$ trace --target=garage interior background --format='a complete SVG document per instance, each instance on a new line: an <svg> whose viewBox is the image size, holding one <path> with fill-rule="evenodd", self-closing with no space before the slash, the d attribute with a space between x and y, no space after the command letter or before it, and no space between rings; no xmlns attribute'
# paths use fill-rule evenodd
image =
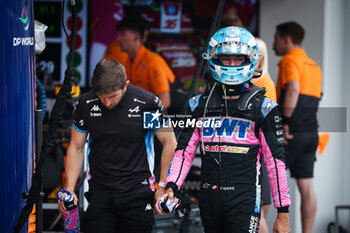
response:
<svg viewBox="0 0 350 233"><path fill-rule="evenodd" d="M294 20L302 24L306 30L306 36L303 46L310 56L320 64L324 74L323 88L324 96L321 104L321 108L345 108L345 119L347 123L350 115L346 113L349 106L349 81L346 76L347 72L346 68L350 63L348 42L350 38L350 30L348 26L350 19L350 2L346 0L297 0L293 1L281 0L277 2L272 0L250 1L238 0L226 2L242 6L243 10L237 7L236 12L242 19L244 24L257 36L261 37L267 43L270 55L269 65L271 76L275 81L277 74L277 63L280 58L273 55L272 46L273 36L276 24L290 20ZM90 1L76 1L82 8L77 12L81 20L80 28L78 23L78 38L76 46L77 52L74 57L75 75L83 91L88 88L91 68L98 57L102 57L101 49L115 38L115 25L122 15L134 9L149 18L160 16L159 4L151 5L158 1L116 1L106 0L102 3L92 0ZM350 172L348 168L350 162L349 153L350 149L348 127L346 123L341 129L328 130L332 137L324 154L320 155L315 166L315 186L318 199L318 208L314 232L327 232L327 225L334 220L334 207L341 204L348 205L350 201ZM37 57L37 75L45 87L48 99L47 104L47 110L51 108L55 97L54 86L63 80L68 46L59 21L61 5L61 1L49 0L34 0L34 18L49 26L46 33L47 39L47 47L42 55ZM212 12L216 7L217 1L182 1L182 19L188 23L176 33L160 33L155 25L148 41L154 41L147 46L155 48L166 41L175 41L179 47L186 47L187 55L195 59L195 63L188 64L197 64L199 51L201 50L212 18ZM293 202L291 217L292 232L301 232L300 216L299 209L300 200L294 180L289 179ZM335 119L328 116L319 116L324 120L320 122L321 130L324 125L335 123ZM341 220L350 232L349 216L346 212ZM69 30L69 9L65 8L65 17L63 21ZM272 226L275 211L271 207L268 225ZM62 142L66 142L69 135L62 131ZM109 14L102 11L110 3ZM108 36L98 37L103 34L96 29L106 32ZM110 25L109 29L96 26L100 25ZM191 74L191 67L186 67L186 73ZM118 3L124 6L122 12L120 7ZM250 14L246 21L242 18ZM159 12L159 16L155 16L154 12ZM91 8L97 11L91 12ZM90 55L97 51L94 56Z"/></svg>

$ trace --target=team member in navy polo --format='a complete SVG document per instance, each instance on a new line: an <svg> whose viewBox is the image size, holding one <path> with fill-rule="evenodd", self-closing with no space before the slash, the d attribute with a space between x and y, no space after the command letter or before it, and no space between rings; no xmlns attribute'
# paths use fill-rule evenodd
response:
<svg viewBox="0 0 350 233"><path fill-rule="evenodd" d="M160 187L154 195L154 159L153 140L155 134L163 146L161 165L160 183L164 182L177 143L172 129L168 127L161 127L156 130L143 129L143 112L154 113L160 118L160 122L164 122L162 116L163 106L155 95L131 84L127 80L124 66L115 60L109 59L104 59L96 65L92 80L92 90L81 96L74 111L74 121L72 129L70 145L67 152L66 171L66 190L73 193L75 205L79 201L73 190L82 168L84 156L84 146L89 134L89 142L90 152L88 157L91 177L89 181L89 191L86 195L89 203L85 218L84 232L102 232L106 233L119 232L151 232L154 221L153 209L154 199L164 194L164 187ZM62 214L67 213L63 203L59 202L59 208Z"/></svg>

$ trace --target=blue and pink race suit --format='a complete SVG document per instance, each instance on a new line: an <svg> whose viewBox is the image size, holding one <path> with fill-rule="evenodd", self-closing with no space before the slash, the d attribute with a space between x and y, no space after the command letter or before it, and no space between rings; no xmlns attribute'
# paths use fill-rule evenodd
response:
<svg viewBox="0 0 350 233"><path fill-rule="evenodd" d="M260 215L260 161L262 153L267 168L269 180L275 207L281 212L286 212L291 202L288 188L284 155L282 120L278 105L264 96L261 90L253 86L254 94L232 93L224 98L220 90L207 102L208 96L196 96L189 100L189 110L196 121L195 127L186 127L181 131L176 149L166 182L168 187L175 189L180 188L190 169L199 144L203 150L201 168L201 189L199 197L199 205L203 224L206 232L257 232ZM244 95L248 96L244 102L241 97Z"/></svg>

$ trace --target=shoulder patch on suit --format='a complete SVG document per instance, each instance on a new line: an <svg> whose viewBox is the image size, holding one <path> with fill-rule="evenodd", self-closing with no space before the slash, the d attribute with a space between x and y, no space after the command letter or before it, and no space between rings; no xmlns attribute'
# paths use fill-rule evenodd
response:
<svg viewBox="0 0 350 233"><path fill-rule="evenodd" d="M252 86L253 89L251 91L245 92L240 95L238 105L238 109L241 111L246 111L251 100L258 94L265 94L266 91L265 88L261 88L257 86L253 85Z"/></svg>
<svg viewBox="0 0 350 233"><path fill-rule="evenodd" d="M267 98L265 98L262 105L261 106L261 112L264 118L266 118L266 117L269 113L273 109L277 106L277 103L272 100L271 100Z"/></svg>
<svg viewBox="0 0 350 233"><path fill-rule="evenodd" d="M199 95L195 96L190 99L189 100L189 106L192 112L194 112L194 111L199 104L199 100L201 96L202 95Z"/></svg>

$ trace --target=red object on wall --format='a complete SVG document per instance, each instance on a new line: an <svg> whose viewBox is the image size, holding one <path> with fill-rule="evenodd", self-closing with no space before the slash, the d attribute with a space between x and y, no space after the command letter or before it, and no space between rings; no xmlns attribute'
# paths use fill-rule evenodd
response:
<svg viewBox="0 0 350 233"><path fill-rule="evenodd" d="M76 34L75 49L79 49L81 47L82 43L82 39L80 35L78 34ZM70 42L69 44L68 39L66 39L66 43L68 47L69 49L70 47ZM69 35L69 39L71 39L71 35Z"/></svg>
<svg viewBox="0 0 350 233"><path fill-rule="evenodd" d="M82 27L82 20L78 15L77 20L77 26L76 30L79 31ZM72 16L70 16L67 21L67 25L69 30L72 30Z"/></svg>

